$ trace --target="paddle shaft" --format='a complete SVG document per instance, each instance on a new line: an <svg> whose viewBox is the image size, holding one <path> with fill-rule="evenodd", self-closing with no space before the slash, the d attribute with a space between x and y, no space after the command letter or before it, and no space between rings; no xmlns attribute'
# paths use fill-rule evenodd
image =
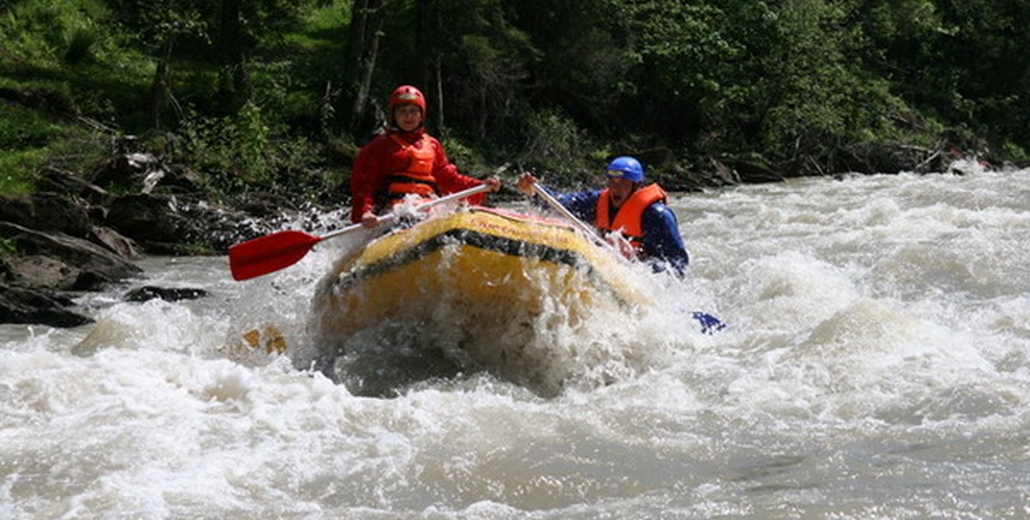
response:
<svg viewBox="0 0 1030 520"><path fill-rule="evenodd" d="M584 222L576 216L549 193L538 183L534 182L532 185L533 192L544 200L554 209L560 213L584 233L598 243L605 243L597 234L595 229Z"/></svg>
<svg viewBox="0 0 1030 520"><path fill-rule="evenodd" d="M415 209L422 210L428 209L434 206L462 199L491 189L489 185L484 184L472 188L434 199L428 201L418 205ZM320 237L320 241L329 239L348 234L362 228L363 224L359 223L355 223L335 231L330 232ZM378 217L380 225L388 223L396 219L395 213L388 213Z"/></svg>
<svg viewBox="0 0 1030 520"><path fill-rule="evenodd" d="M229 263L234 280L245 280L273 272L294 264L304 257L314 245L324 240L345 235L364 228L361 223L356 223L318 237L294 230L282 231L237 244L229 248ZM491 185L483 184L478 186L426 202L417 206L416 210L423 211L437 205L462 199L491 189ZM380 224L387 223L398 217L394 212L378 217Z"/></svg>

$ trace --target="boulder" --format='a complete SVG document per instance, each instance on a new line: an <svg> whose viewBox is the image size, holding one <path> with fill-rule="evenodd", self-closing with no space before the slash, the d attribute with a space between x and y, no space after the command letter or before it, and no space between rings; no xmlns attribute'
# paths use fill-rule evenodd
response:
<svg viewBox="0 0 1030 520"><path fill-rule="evenodd" d="M101 226L93 226L88 237L90 241L97 243L103 246L124 258L129 259L134 259L139 257L138 247L134 241L124 236L110 228Z"/></svg>
<svg viewBox="0 0 1030 520"><path fill-rule="evenodd" d="M183 196L163 194L133 194L115 198L110 205L105 224L137 242L147 253L175 255L224 254L230 246L244 239L252 238L252 226L247 223L253 220L247 213L234 210L190 196Z"/></svg>
<svg viewBox="0 0 1030 520"><path fill-rule="evenodd" d="M40 169L37 187L42 191L50 191L81 196L91 201L104 201L109 195L107 191L71 172L51 166L46 166Z"/></svg>
<svg viewBox="0 0 1030 520"><path fill-rule="evenodd" d="M65 264L70 271L66 278L75 278L70 290L93 290L106 283L117 282L140 274L142 269L122 257L91 242L59 232L49 232L33 230L13 223L0 221L0 236L8 241L24 256L52 257ZM42 261L29 264L33 268L41 267ZM30 272L24 272L16 276L26 277L31 276ZM24 282L23 286L31 286L31 282Z"/></svg>
<svg viewBox="0 0 1030 520"><path fill-rule="evenodd" d="M196 288L166 288L154 286L144 286L132 290L125 294L124 299L131 302L143 302L155 299L159 299L172 302L183 300L190 300L208 296L208 292L202 289Z"/></svg>
<svg viewBox="0 0 1030 520"><path fill-rule="evenodd" d="M144 194L154 193L159 186L171 191L177 191L181 193L192 193L201 191L202 183L199 174L187 168L167 166L160 157L148 152L127 152L113 157L98 164L87 176L90 183L102 187L118 187L117 191Z"/></svg>
<svg viewBox="0 0 1030 520"><path fill-rule="evenodd" d="M51 289L56 290L73 290L82 271L54 257L42 255L19 255L5 260L6 280L13 285L23 288L41 290Z"/></svg>
<svg viewBox="0 0 1030 520"><path fill-rule="evenodd" d="M52 192L39 192L29 195L10 197L0 195L0 221L7 221L22 226L44 231L58 231L77 237L85 237L90 227L90 216L84 201L73 196Z"/></svg>
<svg viewBox="0 0 1030 520"><path fill-rule="evenodd" d="M117 197L111 202L105 223L108 226L142 244L145 249L150 249L149 245L182 241L188 235L189 222L177 211L175 201L171 196L143 194L133 194Z"/></svg>
<svg viewBox="0 0 1030 520"><path fill-rule="evenodd" d="M0 323L39 324L57 327L74 327L94 322L91 318L70 311L66 308L73 303L69 300L46 292L0 284Z"/></svg>

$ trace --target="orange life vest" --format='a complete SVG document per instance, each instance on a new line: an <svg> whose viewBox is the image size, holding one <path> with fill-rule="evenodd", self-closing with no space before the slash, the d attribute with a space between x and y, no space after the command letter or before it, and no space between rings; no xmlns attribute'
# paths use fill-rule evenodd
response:
<svg viewBox="0 0 1030 520"><path fill-rule="evenodd" d="M666 194L662 188L656 184L651 184L635 191L630 196L616 212L613 219L609 214L610 202L610 191L606 188L600 195L597 202L595 226L605 232L620 231L628 240L638 254L643 244L643 237L642 216L647 207L656 202L666 202Z"/></svg>
<svg viewBox="0 0 1030 520"><path fill-rule="evenodd" d="M436 182L432 172L435 160L435 152L427 136L423 134L416 143L408 143L393 133L389 135L411 159L406 170L394 173L389 178L387 196L395 202L400 202L407 194L414 194L424 197L428 197L437 194Z"/></svg>

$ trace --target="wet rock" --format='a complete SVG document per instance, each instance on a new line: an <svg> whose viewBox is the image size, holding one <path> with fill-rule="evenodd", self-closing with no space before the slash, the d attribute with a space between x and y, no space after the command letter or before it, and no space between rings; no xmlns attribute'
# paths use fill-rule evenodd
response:
<svg viewBox="0 0 1030 520"><path fill-rule="evenodd" d="M196 299L208 296L208 292L202 289L196 288L165 288L153 286L144 286L132 290L125 294L124 299L131 302L143 302L155 299L159 299L171 302Z"/></svg>
<svg viewBox="0 0 1030 520"><path fill-rule="evenodd" d="M109 195L106 190L68 171L50 166L40 169L37 184L41 191L50 191L82 196L91 201L102 201Z"/></svg>
<svg viewBox="0 0 1030 520"><path fill-rule="evenodd" d="M248 217L243 213L190 196L178 196L162 194L138 194L119 197L112 201L105 224L137 242L147 252L153 254L183 255L224 254L230 246L241 240L241 234L246 232L247 227L244 223Z"/></svg>
<svg viewBox="0 0 1030 520"><path fill-rule="evenodd" d="M89 237L90 241L105 247L120 256L131 259L139 257L138 247L135 241L109 228L105 228L101 226L94 226L90 231Z"/></svg>
<svg viewBox="0 0 1030 520"><path fill-rule="evenodd" d="M33 324L39 324L57 327L74 327L94 322L91 318L75 313L67 309L73 303L68 299L46 292L0 284L0 323Z"/></svg>
<svg viewBox="0 0 1030 520"><path fill-rule="evenodd" d="M139 257L138 246L134 241L109 228L101 226L93 226L88 237L90 241L97 243L126 259L134 259Z"/></svg>
<svg viewBox="0 0 1030 520"><path fill-rule="evenodd" d="M171 196L142 194L134 194L117 197L111 202L105 222L106 225L142 244L147 248L147 244L156 244L181 241L188 235L189 222L177 211Z"/></svg>
<svg viewBox="0 0 1030 520"><path fill-rule="evenodd" d="M243 211L258 218L273 218L280 217L287 210L297 210L295 201L281 195L265 192L256 192L251 194L244 200L240 202L239 207Z"/></svg>
<svg viewBox="0 0 1030 520"><path fill-rule="evenodd" d="M140 194L153 194L158 187L173 188L181 193L200 191L201 183L200 176L188 168L172 167L165 164L160 157L148 152L127 152L113 157L98 164L87 176L89 182L102 187L116 188L120 192Z"/></svg>
<svg viewBox="0 0 1030 520"><path fill-rule="evenodd" d="M40 192L29 195L13 197L0 196L0 220L43 231L58 231L80 237L85 236L90 226L90 217L84 202L72 196L51 192Z"/></svg>
<svg viewBox="0 0 1030 520"><path fill-rule="evenodd" d="M14 285L28 289L44 289L71 290L76 284L80 271L60 260L49 256L41 255L18 255L5 261L6 279Z"/></svg>
<svg viewBox="0 0 1030 520"><path fill-rule="evenodd" d="M74 278L73 287L67 288L78 290L94 287L99 283L108 283L120 281L140 274L142 269L116 254L86 240L58 232L49 232L33 230L10 222L0 222L0 236L10 243L24 256L44 256L56 259L65 264L70 272L68 278ZM16 275L26 279L32 275L30 271L24 271ZM32 286L37 282L24 282L22 286ZM35 263L30 267L38 267L41 263Z"/></svg>
<svg viewBox="0 0 1030 520"><path fill-rule="evenodd" d="M166 175L166 171L159 160L154 155L147 153L125 153L113 157L98 164L88 175L88 179L94 184L107 187L116 188L121 192L150 193L160 180Z"/></svg>
<svg viewBox="0 0 1030 520"><path fill-rule="evenodd" d="M725 156L721 158L721 162L725 168L731 169L735 176L745 183L757 183L780 182L785 181L786 175L780 169L770 164L765 158L755 154L744 156Z"/></svg>
<svg viewBox="0 0 1030 520"><path fill-rule="evenodd" d="M142 254L195 255L224 254L231 245L267 232L261 215L274 216L285 207L295 206L290 199L265 194L246 198L249 208L239 209L212 203L199 175L187 168L165 164L158 154L138 149L138 142L130 136L121 138L115 155L83 173L70 172L51 165L40 169L36 193L22 196L0 196L0 284L18 291L17 307L9 301L15 293L10 291L0 322L52 324L58 326L82 323L85 318L64 315L65 309L52 303L60 292L103 290L107 285L137 276L143 271L130 261ZM131 296L141 302L156 296L171 301L204 296L199 290L147 288Z"/></svg>

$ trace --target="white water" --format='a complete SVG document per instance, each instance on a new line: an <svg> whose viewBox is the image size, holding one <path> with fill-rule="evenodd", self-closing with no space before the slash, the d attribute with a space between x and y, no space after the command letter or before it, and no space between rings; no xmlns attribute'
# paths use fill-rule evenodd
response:
<svg viewBox="0 0 1030 520"><path fill-rule="evenodd" d="M0 518L496 519L877 518L1024 518L1030 516L1030 277L1030 171L996 173L971 170L968 175L899 175L807 180L683 195L673 202L693 257L690 282L660 294L670 311L646 316L640 325L613 315L591 322L590 329L570 328L555 343L592 353L567 360L582 378L551 399L483 373L421 383L392 399L356 397L344 387L294 369L287 358L240 346L240 333L271 324L281 329L291 347L302 342L312 286L344 243L321 247L290 269L245 283L231 282L223 258L147 259L146 278L132 284L205 288L212 296L191 302L120 303L124 288L78 301L98 323L70 330L0 325ZM713 313L731 324L730 329L712 337L698 334L676 306Z"/></svg>

